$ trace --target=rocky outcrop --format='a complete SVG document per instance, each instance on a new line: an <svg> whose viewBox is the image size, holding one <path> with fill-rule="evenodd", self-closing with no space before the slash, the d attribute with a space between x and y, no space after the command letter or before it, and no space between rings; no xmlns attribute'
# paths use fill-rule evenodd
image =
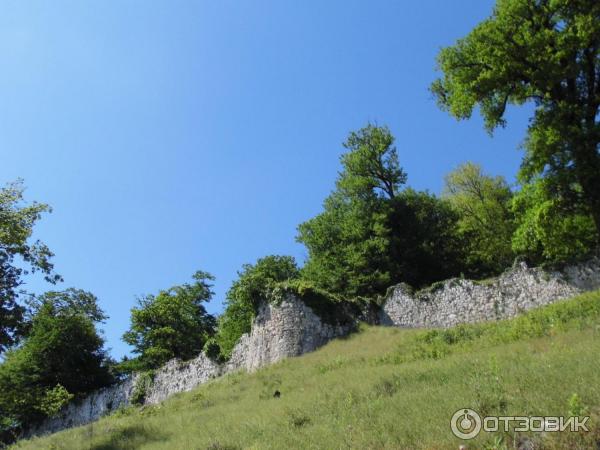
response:
<svg viewBox="0 0 600 450"><path fill-rule="evenodd" d="M238 370L252 371L285 358L311 352L334 338L346 335L352 331L359 320L377 324L405 327L448 327L461 323L469 323L513 317L521 312L569 297L584 291L600 288L600 260L596 258L587 262L566 267L561 270L548 271L538 268L529 268L522 263L497 278L484 282L455 279L436 284L425 290L415 293L404 283L391 289L380 310L348 308L340 314L345 319L339 322L323 319L301 300L288 293L277 305L265 303L260 307L249 334L243 335L232 352L232 356L226 364L219 364L202 354L190 361L172 360L156 372L151 383L145 389L144 404L157 403L178 392L188 391L213 378ZM44 434L91 422L116 409L130 404L137 383L143 378L135 375L131 380L94 392L84 399L69 405L58 415L27 431L25 437ZM353 313L355 318L348 319Z"/></svg>
<svg viewBox="0 0 600 450"><path fill-rule="evenodd" d="M573 265L560 270L547 271L540 268L529 268L524 263L520 263L497 278L482 282L460 279L452 279L434 285L427 289L414 293L410 287L404 284L400 284L394 287L382 307L379 318L381 324L403 327L449 327L462 323L469 323L510 318L524 311L573 296L584 291L600 288L600 260L595 258L587 262Z"/></svg>

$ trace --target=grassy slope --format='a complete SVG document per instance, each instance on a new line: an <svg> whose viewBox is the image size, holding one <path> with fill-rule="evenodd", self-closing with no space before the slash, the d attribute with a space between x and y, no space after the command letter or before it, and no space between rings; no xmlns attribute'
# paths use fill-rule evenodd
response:
<svg viewBox="0 0 600 450"><path fill-rule="evenodd" d="M178 394L161 405L138 409L130 408L89 425L43 438L20 442L15 447L21 449L205 449L254 448L258 449L309 448L457 448L463 442L452 436L448 420L458 408L470 407L484 414L501 413L508 415L566 415L569 411L569 399L576 392L591 413L593 430L587 434L566 433L543 438L535 436L542 448L593 448L600 435L597 428L600 400L600 296L599 291L535 311L515 320L475 326L465 326L446 331L409 330L369 327L347 339L334 341L317 352L284 361L253 374L234 374L202 386L189 393ZM510 448L524 436L511 434L486 435L482 433L468 448ZM272 398L275 390L281 391L281 398Z"/></svg>

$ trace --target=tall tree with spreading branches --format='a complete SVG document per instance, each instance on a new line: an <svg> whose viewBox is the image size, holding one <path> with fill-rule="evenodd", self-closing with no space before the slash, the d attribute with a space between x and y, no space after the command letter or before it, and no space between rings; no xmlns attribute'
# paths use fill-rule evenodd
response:
<svg viewBox="0 0 600 450"><path fill-rule="evenodd" d="M444 75L433 83L432 89L441 107L459 119L469 118L477 105L490 132L496 127L505 125L505 113L508 105L534 104L535 108L525 145L526 153L520 176L523 183L544 179L547 198L559 198L561 204L570 209L576 205L594 219L596 235L600 235L600 5L597 0L498 0L492 16L478 25L465 37L452 46L442 49L438 56L438 65Z"/></svg>

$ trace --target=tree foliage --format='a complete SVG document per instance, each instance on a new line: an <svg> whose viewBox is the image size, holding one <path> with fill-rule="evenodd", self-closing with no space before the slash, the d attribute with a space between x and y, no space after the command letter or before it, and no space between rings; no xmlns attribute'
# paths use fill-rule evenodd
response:
<svg viewBox="0 0 600 450"><path fill-rule="evenodd" d="M220 317L218 323L218 332L216 340L221 350L221 355L228 359L236 343L243 334L249 332L260 302L265 300L278 283L298 278L299 270L293 257L288 256L270 255L257 260L255 264L244 264L238 276L227 293L224 312Z"/></svg>
<svg viewBox="0 0 600 450"><path fill-rule="evenodd" d="M511 242L515 228L514 219L510 208L513 195L511 190L503 177L494 177L484 174L480 166L473 163L465 163L447 175L445 181L444 196L459 215L458 230L459 238L465 246L465 263L464 272L470 276L487 276L498 273L511 265L514 259Z"/></svg>
<svg viewBox="0 0 600 450"><path fill-rule="evenodd" d="M136 307L131 310L131 327L123 336L124 341L134 347L133 352L139 354L137 358L127 362L125 369L138 370L155 368L173 358L190 359L198 355L202 350L207 339L214 334L216 322L214 317L207 312L203 304L211 299L213 294L210 282L215 278L206 272L198 271L193 276L194 282L190 284L185 284L161 291L156 296L150 295L140 298Z"/></svg>
<svg viewBox="0 0 600 450"><path fill-rule="evenodd" d="M48 282L54 283L60 280L59 276L53 272L53 266L50 260L53 254L45 244L39 241L30 242L34 226L41 217L42 213L50 212L50 206L36 202L26 205L23 198L24 187L21 180L0 188L0 353L10 346L16 343L24 333L24 315L27 309L18 299L26 293L21 287L23 283L23 276L37 271L42 272Z"/></svg>
<svg viewBox="0 0 600 450"><path fill-rule="evenodd" d="M464 250L457 236L457 224L458 216L449 203L428 192L418 191L408 187L392 203L388 220L390 231L389 259L391 263L389 267L390 279L392 283L405 282L416 287L422 287L438 281L459 275L463 269Z"/></svg>
<svg viewBox="0 0 600 450"><path fill-rule="evenodd" d="M341 156L341 162L344 169L337 180L337 188L347 196L368 199L374 195L386 197L390 199L394 197L402 185L406 183L407 176L399 164L397 150L394 144L394 138L388 128L370 124L356 132L351 132L344 145L348 151Z"/></svg>
<svg viewBox="0 0 600 450"><path fill-rule="evenodd" d="M425 192L418 193L411 189L400 191L407 178L399 163L393 137L388 128L369 125L357 132L352 132L344 145L348 150L341 158L342 170L339 174L334 192L325 200L323 212L299 226L297 239L308 247L309 256L302 270L303 277L315 283L316 287L350 298L380 294L393 283L403 281L416 285L426 284L456 273L459 255L453 238L456 216L448 204Z"/></svg>
<svg viewBox="0 0 600 450"><path fill-rule="evenodd" d="M535 183L538 178L548 179L545 189L551 188L565 198L569 198L569 204L578 203L595 222L596 234L600 235L600 126L598 122L600 102L600 2L593 0L498 0L492 16L481 23L453 46L442 49L438 56L438 64L444 76L433 83L432 90L441 106L459 119L469 118L475 106L479 107L488 131L505 124L505 112L508 104L520 105L528 102L536 106L525 145L526 153L521 173L522 180Z"/></svg>
<svg viewBox="0 0 600 450"><path fill-rule="evenodd" d="M70 290L65 292L53 292L40 298L34 315L31 321L28 335L21 346L8 350L0 367L0 415L5 419L3 433L16 432L22 425L32 423L56 412L73 396L78 396L110 384L112 380L108 365L109 360L104 349L104 341L96 329L93 317L105 319L105 315L96 305L94 296L84 291ZM87 304L85 310L76 305ZM59 306L55 306L55 299Z"/></svg>
<svg viewBox="0 0 600 450"><path fill-rule="evenodd" d="M516 220L516 229L512 241L513 248L516 253L524 256L531 262L535 264L546 262L555 263L579 258L584 255L592 253L598 244L598 237L592 217L576 204L570 203L563 197L549 194L548 178L539 178L532 182L526 183L513 199L512 206Z"/></svg>

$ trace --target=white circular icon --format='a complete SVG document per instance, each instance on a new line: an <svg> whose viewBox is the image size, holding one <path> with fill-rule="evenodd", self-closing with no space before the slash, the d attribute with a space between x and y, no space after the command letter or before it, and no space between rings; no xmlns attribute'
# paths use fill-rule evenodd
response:
<svg viewBox="0 0 600 450"><path fill-rule="evenodd" d="M478 413L470 409L459 409L453 416L451 420L451 428L454 435L462 439L467 440L472 439L478 435L481 429L482 421Z"/></svg>

